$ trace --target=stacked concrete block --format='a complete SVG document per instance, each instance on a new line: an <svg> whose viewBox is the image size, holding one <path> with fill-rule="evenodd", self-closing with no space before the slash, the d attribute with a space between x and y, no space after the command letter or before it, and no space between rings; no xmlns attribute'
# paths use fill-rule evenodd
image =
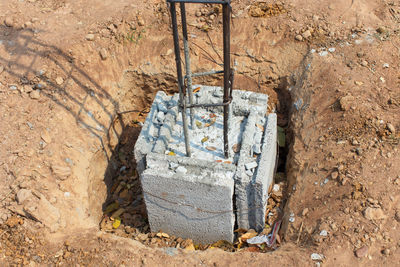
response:
<svg viewBox="0 0 400 267"><path fill-rule="evenodd" d="M162 92L158 93L135 146L134 152L142 186L149 219L150 227L153 232L162 231L173 235L192 239L197 242L209 243L221 240L233 241L234 237L233 229L235 224L240 228L262 230L265 223L265 207L268 197L268 190L272 183L276 158L276 147L277 130L275 114L266 115L268 96L263 94L234 90L233 99L230 110L230 121L241 122L239 127L229 126L231 131L240 131L240 134L234 135L234 141L230 142L230 147L239 141L240 151L231 156L232 161L216 160L215 156L203 158L189 158L170 152L170 145L183 141L181 137L177 138L177 134L182 136L177 105L178 93L171 97ZM222 91L221 87L201 86L200 90L195 95L195 103L222 103ZM205 110L221 115L222 109L218 107ZM216 123L213 127L222 127Z"/></svg>

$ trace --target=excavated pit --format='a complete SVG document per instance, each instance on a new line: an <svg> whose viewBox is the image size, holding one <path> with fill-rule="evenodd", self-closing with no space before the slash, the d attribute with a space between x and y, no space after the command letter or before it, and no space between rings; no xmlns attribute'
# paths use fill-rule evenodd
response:
<svg viewBox="0 0 400 267"><path fill-rule="evenodd" d="M168 94L172 93L176 87L174 79L171 75L161 74L151 77L135 72L126 72L121 83L121 107L126 109L115 116L108 134L108 146L111 152L107 161L107 167L103 179L99 180L100 171L92 170L90 180L90 189L97 190L98 194L89 197L92 216L99 219L99 226L102 231L110 232L123 237L132 238L152 247L169 247L184 248L193 246L197 249L206 249L211 246L216 246L228 251L236 251L238 247L238 240L243 230L235 231L235 237L232 243L224 241L203 244L176 236L169 235L160 231L156 233L151 232L146 208L143 197L143 191L137 170L137 164L133 153L135 144L151 106L152 100L155 96L157 89L162 89ZM262 233L268 233L276 221L282 219L282 212L287 199L286 158L290 145L290 140L284 130L288 128L290 100L290 95L287 91L286 79L282 79L280 83L273 88L277 95L271 99L271 107L277 107L279 149L277 163L277 172L274 178L274 182L270 189L270 196L266 208L265 229ZM97 155L92 160L92 166L104 166L104 156ZM219 79L211 79L207 81L218 85ZM102 190L102 183L106 185L106 190ZM208 82L203 79L197 82ZM133 110L128 107L139 107ZM102 203L101 208L98 203Z"/></svg>

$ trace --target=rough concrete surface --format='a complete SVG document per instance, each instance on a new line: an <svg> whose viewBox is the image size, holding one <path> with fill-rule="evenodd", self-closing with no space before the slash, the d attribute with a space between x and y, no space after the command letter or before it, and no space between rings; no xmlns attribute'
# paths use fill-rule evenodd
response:
<svg viewBox="0 0 400 267"><path fill-rule="evenodd" d="M192 158L185 157L185 150L182 123L177 107L178 94L169 97L163 92L158 92L135 147L134 152L143 189L151 231L161 231L178 236L192 239L198 242L208 243L223 239L233 241L234 236L233 231L236 215L238 227L262 230L265 222L265 204L268 197L268 190L273 178L276 153L276 114L266 116L268 96L262 94L238 90L234 90L232 104L230 110L229 141L230 157L225 159L223 155L223 132L222 111L221 107L196 109L195 121L189 130ZM195 103L222 103L222 87L201 86L195 94Z"/></svg>

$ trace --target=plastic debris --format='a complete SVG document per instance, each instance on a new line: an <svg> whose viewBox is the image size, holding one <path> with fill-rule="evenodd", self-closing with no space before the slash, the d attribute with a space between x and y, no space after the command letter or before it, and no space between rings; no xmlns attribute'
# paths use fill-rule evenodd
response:
<svg viewBox="0 0 400 267"><path fill-rule="evenodd" d="M115 218L113 224L112 225L114 229L116 229L120 226L121 222L121 220L118 216L118 218Z"/></svg>
<svg viewBox="0 0 400 267"><path fill-rule="evenodd" d="M257 244L257 245L266 243L265 244L269 247L275 246L274 245L276 241L276 237L279 230L281 224L281 220L277 220L274 225L271 233L267 235L256 236L247 240L246 242L249 244Z"/></svg>

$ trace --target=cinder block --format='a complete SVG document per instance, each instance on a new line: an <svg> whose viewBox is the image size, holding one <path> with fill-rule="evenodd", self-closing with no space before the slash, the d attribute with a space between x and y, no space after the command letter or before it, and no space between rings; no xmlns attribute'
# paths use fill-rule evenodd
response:
<svg viewBox="0 0 400 267"><path fill-rule="evenodd" d="M235 193L237 210L237 220L239 228L250 229L250 228L260 232L264 227L265 223L265 210L268 198L268 191L273 181L277 151L277 119L276 114L269 114L264 127L264 133L262 143L262 150L257 162L258 167L256 168L254 173L250 176L246 173L246 165L253 163L251 157L250 146L254 143L253 135L256 128L251 125L255 124L256 117L255 113L250 113L248 124L243 135L242 146L235 176Z"/></svg>
<svg viewBox="0 0 400 267"><path fill-rule="evenodd" d="M140 177L151 230L154 232L161 231L184 238L189 238L202 243L210 243L221 240L233 241L235 217L232 209L233 203L234 182L233 177L235 170L234 166L227 164L218 164L185 158L149 153L147 157L147 167ZM188 171L184 173L176 170L183 167ZM174 170L175 166L180 166Z"/></svg>

